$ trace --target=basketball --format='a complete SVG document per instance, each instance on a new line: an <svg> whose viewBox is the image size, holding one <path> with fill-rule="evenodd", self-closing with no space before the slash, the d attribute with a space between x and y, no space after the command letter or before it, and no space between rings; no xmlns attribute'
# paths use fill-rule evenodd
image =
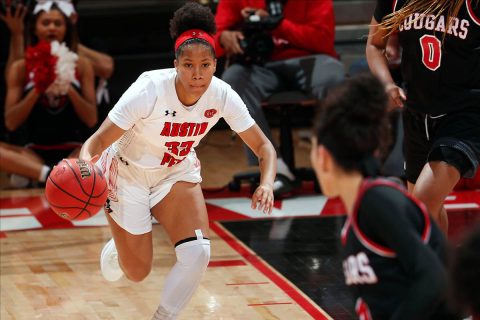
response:
<svg viewBox="0 0 480 320"><path fill-rule="evenodd" d="M64 159L52 169L47 180L45 191L46 198L54 212L64 219L77 221L87 219L97 214L102 208L106 201L108 192L106 179L100 169L92 163L88 161L77 159Z"/></svg>

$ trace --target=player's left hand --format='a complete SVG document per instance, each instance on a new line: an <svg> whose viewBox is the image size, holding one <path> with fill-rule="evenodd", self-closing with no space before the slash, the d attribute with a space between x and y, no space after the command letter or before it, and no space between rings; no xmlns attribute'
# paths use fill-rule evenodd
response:
<svg viewBox="0 0 480 320"><path fill-rule="evenodd" d="M271 214L273 207L274 198L273 193L273 186L269 184L263 183L258 186L254 193L252 197L252 201L251 205L252 209L257 209L264 212L266 214Z"/></svg>

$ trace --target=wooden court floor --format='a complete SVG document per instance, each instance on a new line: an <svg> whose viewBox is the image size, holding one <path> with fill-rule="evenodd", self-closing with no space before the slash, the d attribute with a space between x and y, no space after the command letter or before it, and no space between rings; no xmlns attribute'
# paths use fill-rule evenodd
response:
<svg viewBox="0 0 480 320"><path fill-rule="evenodd" d="M226 198L222 198L223 188L236 172L252 169L247 166L241 141L233 138L229 131L219 130L211 133L197 150L202 166L203 186L211 220L212 257L205 276L192 300L179 319L277 319L284 320L323 319L348 320L354 318L353 302L343 282L340 256L336 248L343 217L336 201L327 201L319 194L312 194L313 187L295 197L276 202L273 218L264 219L263 214L249 212L248 192L232 195L229 191ZM42 189L0 190L0 320L21 319L130 319L135 320L150 319L159 302L164 277L175 261L174 251L161 226L154 224L154 268L148 278L141 283L132 283L125 279L112 283L106 282L100 274L99 255L104 243L111 238L105 219L95 227L75 226L53 214L48 207ZM480 191L453 194L447 198L451 235L463 233L465 229L480 222ZM295 135L297 166L309 166L309 145L301 140ZM6 220L16 220L16 226L7 228ZM101 213L88 221L102 218ZM0 175L0 184L7 180ZM12 231L18 229L38 228L36 229Z"/></svg>
<svg viewBox="0 0 480 320"><path fill-rule="evenodd" d="M158 304L165 275L175 262L174 251L160 225L154 225L154 268L148 278L141 283L132 283L125 279L111 284L102 278L99 267L99 254L104 244L110 237L109 227L104 227L6 232L5 237L0 240L0 320L17 319L150 319ZM329 319L328 315L291 283L278 273L216 222L212 222L212 255L210 264L202 283L180 319ZM228 183L234 173L248 169L243 153L242 145L238 138L232 138L230 131L213 131L197 151L202 162L203 186L207 188L218 188ZM0 197L14 198L42 194L42 190L4 190L0 192ZM308 164L308 148L298 148L297 160L300 165Z"/></svg>

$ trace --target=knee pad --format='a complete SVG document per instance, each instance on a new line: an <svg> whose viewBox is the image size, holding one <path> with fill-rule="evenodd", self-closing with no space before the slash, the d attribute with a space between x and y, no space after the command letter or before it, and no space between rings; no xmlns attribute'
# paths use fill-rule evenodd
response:
<svg viewBox="0 0 480 320"><path fill-rule="evenodd" d="M208 265L210 257L210 240L207 238L189 238L179 242L175 245L175 249L177 260L180 265L185 268L190 268L204 272Z"/></svg>

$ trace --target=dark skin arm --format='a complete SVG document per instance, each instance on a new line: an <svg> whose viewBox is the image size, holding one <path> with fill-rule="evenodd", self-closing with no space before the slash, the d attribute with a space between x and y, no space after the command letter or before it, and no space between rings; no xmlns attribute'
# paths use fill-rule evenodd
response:
<svg viewBox="0 0 480 320"><path fill-rule="evenodd" d="M403 90L395 84L390 72L387 58L385 54L388 38L388 30L383 29L378 26L378 23L375 18L372 18L366 48L366 56L371 72L381 80L385 85L385 87L390 99L390 106L394 108L397 107L403 107L406 96Z"/></svg>

